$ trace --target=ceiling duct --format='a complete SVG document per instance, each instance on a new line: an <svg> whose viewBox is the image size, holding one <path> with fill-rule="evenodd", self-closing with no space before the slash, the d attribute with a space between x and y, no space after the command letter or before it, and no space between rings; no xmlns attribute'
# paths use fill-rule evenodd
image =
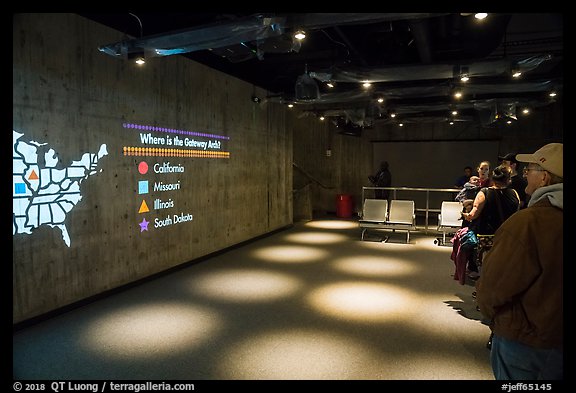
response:
<svg viewBox="0 0 576 393"><path fill-rule="evenodd" d="M267 38L280 36L284 33L285 18L279 17L268 17L258 14L229 22L206 25L154 35L146 37L129 39L101 46L97 48L102 52L115 57L120 57L135 50L135 48L142 48L154 56L168 56L203 50L208 50L241 44L247 42L262 41Z"/></svg>
<svg viewBox="0 0 576 393"><path fill-rule="evenodd" d="M362 134L363 127L357 124L350 122L343 118L337 118L335 121L336 128L338 128L338 133L343 135L347 135L351 136L360 137Z"/></svg>
<svg viewBox="0 0 576 393"><path fill-rule="evenodd" d="M298 26L303 28L316 30L332 26L378 23L383 21L427 18L444 14L415 13L310 13L308 14L295 14L275 15L255 14L234 20L209 24L138 38L132 38L121 41L100 46L98 49L102 52L117 58L124 58L136 48L142 48L146 50L149 57L156 57L176 55L204 50L216 50L220 56L228 58L235 62L254 57L255 51L251 57L247 54L255 49L250 47L242 48L244 44L258 42L262 45L270 40L269 46L282 45L272 49L272 53L287 53L291 51L298 52L299 48L291 43L288 48L286 42L282 42L282 36L286 30ZM261 49L270 53L270 47ZM233 54L225 52L227 47ZM256 56L261 60L261 56Z"/></svg>
<svg viewBox="0 0 576 393"><path fill-rule="evenodd" d="M516 102L509 102L494 100L488 100L481 105L477 105L481 122L483 126L488 126L495 125L502 122L510 120L517 120L516 111ZM485 108L489 107L489 109Z"/></svg>
<svg viewBox="0 0 576 393"><path fill-rule="evenodd" d="M433 60L432 51L432 46L430 40L430 35L428 19L413 19L409 21L410 29L416 42L417 47L420 58L423 64L431 64Z"/></svg>
<svg viewBox="0 0 576 393"><path fill-rule="evenodd" d="M311 72L310 75L323 82L327 81L340 82L361 82L368 79L374 83L379 82L412 81L419 80L454 79L455 66L459 71L463 68L461 64L441 63L434 64L392 66L384 67L333 67L328 70ZM511 66L514 62L524 73L534 70L544 63L553 60L552 56L547 54L512 59L508 58L470 62L466 64L469 77L480 77L504 75L510 72Z"/></svg>

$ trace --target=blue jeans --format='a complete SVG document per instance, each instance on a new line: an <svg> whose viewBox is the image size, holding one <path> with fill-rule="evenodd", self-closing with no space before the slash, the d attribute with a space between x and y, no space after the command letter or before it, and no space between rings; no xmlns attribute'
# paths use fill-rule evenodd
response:
<svg viewBox="0 0 576 393"><path fill-rule="evenodd" d="M496 380L559 380L563 379L563 351L555 349L540 349L531 347L516 341L509 340L495 334L492 340L491 355L491 363L494 375Z"/></svg>

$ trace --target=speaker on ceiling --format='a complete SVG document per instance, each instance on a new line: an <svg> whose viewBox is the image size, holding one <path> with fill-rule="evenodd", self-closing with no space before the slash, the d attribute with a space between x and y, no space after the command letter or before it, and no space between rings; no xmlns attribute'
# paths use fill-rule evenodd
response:
<svg viewBox="0 0 576 393"><path fill-rule="evenodd" d="M319 98L320 96L319 88L315 80L306 72L302 75L300 75L297 79L295 87L295 98L298 100L314 100Z"/></svg>

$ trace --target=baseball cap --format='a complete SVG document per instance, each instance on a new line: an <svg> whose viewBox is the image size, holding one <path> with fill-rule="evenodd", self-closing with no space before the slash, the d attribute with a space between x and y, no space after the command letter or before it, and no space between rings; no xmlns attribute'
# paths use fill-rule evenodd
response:
<svg viewBox="0 0 576 393"><path fill-rule="evenodd" d="M535 163L541 166L542 168L551 173L558 176L563 177L563 143L551 143L542 147L532 154L517 154L516 159L521 162Z"/></svg>
<svg viewBox="0 0 576 393"><path fill-rule="evenodd" d="M501 161L505 161L503 160L509 161L513 163L518 163L518 161L516 158L516 153L509 153L503 156L499 156L498 159Z"/></svg>

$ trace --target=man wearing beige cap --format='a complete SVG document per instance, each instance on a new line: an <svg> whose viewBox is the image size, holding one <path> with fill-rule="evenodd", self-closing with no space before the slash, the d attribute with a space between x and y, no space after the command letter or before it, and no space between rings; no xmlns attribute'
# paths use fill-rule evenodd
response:
<svg viewBox="0 0 576 393"><path fill-rule="evenodd" d="M527 208L515 213L507 219L495 233L492 249L484 257L481 276L477 283L477 302L482 314L490 320L490 327L494 335L491 348L491 364L496 380L554 380L563 378L563 143L549 143L532 154L516 154L516 160L527 163L524 173L527 181L526 192L530 197Z"/></svg>

